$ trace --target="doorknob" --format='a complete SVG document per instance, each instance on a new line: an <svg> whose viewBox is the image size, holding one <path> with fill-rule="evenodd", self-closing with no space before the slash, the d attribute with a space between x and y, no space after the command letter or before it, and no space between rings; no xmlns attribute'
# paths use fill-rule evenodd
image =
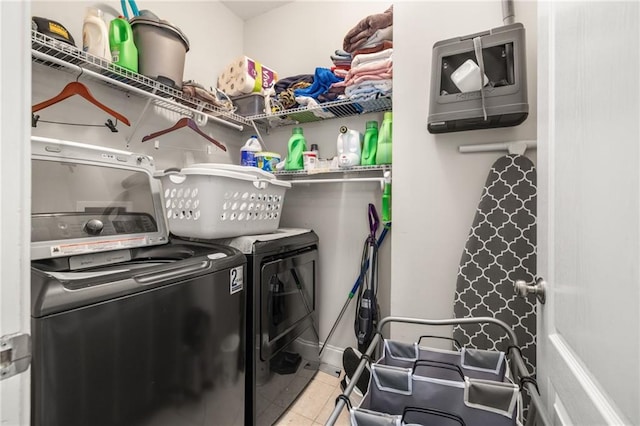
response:
<svg viewBox="0 0 640 426"><path fill-rule="evenodd" d="M514 282L514 286L517 293L520 297L525 297L529 294L534 294L540 302L542 304L544 304L546 300L545 293L546 288L546 283L543 278L538 278L535 284L529 284L523 280L517 280Z"/></svg>

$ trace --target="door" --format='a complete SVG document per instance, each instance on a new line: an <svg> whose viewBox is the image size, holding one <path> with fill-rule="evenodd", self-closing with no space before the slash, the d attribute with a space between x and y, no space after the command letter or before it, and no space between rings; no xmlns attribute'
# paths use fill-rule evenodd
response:
<svg viewBox="0 0 640 426"><path fill-rule="evenodd" d="M18 333L29 333L29 288L30 170L30 123L28 113L31 97L31 75L29 23L30 10L28 2L14 1L0 1L0 232L0 336L11 335ZM20 425L29 423L29 369L27 372L0 381L0 424Z"/></svg>
<svg viewBox="0 0 640 426"><path fill-rule="evenodd" d="M640 157L639 104L640 2L539 2L538 76L539 98L538 124L539 154L539 275L547 281L547 303L539 307L539 347L538 382L555 425L640 425L639 322L640 254L640 186L639 177Z"/></svg>

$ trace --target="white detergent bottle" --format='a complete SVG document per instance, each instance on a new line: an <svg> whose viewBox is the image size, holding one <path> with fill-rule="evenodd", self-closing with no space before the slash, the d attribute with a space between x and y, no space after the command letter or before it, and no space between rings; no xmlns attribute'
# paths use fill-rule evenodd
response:
<svg viewBox="0 0 640 426"><path fill-rule="evenodd" d="M94 7L88 7L83 23L83 51L96 56L101 57L110 62L112 61L109 42L109 35L108 24L105 20L105 16L101 9Z"/></svg>
<svg viewBox="0 0 640 426"><path fill-rule="evenodd" d="M343 168L351 167L360 165L362 145L363 136L362 133L355 130L348 129L346 126L341 126L337 141L338 163L338 167Z"/></svg>
<svg viewBox="0 0 640 426"><path fill-rule="evenodd" d="M243 166L250 166L257 167L256 153L263 150L258 138L256 135L252 135L241 149L241 157L240 164Z"/></svg>

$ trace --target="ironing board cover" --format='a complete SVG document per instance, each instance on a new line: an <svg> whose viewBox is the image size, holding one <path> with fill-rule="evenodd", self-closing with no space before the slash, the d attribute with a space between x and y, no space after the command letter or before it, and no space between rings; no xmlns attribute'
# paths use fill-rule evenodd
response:
<svg viewBox="0 0 640 426"><path fill-rule="evenodd" d="M508 324L516 334L523 358L530 373L535 373L536 357L536 311L535 300L517 296L513 283L519 279L531 283L536 277L536 174L533 163L526 157L519 155L508 155L498 159L493 165L489 173L460 262L454 305L454 316L458 318L487 316L496 318ZM508 340L503 330L491 323L454 326L453 336L464 347L508 352Z"/></svg>

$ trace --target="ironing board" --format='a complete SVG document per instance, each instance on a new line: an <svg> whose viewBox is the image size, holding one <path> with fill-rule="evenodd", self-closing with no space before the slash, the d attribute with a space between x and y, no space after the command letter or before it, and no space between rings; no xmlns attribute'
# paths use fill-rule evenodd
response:
<svg viewBox="0 0 640 426"><path fill-rule="evenodd" d="M507 155L498 159L491 167L460 262L454 304L454 316L458 318L487 316L499 319L510 325L517 337L522 356L530 372L535 372L536 358L536 312L535 299L530 300L517 296L514 287L514 281L520 279L532 284L536 276L536 174L534 165L527 157L520 155ZM458 325L454 327L453 336L463 346L480 349L506 351L508 343L504 332L491 324Z"/></svg>

